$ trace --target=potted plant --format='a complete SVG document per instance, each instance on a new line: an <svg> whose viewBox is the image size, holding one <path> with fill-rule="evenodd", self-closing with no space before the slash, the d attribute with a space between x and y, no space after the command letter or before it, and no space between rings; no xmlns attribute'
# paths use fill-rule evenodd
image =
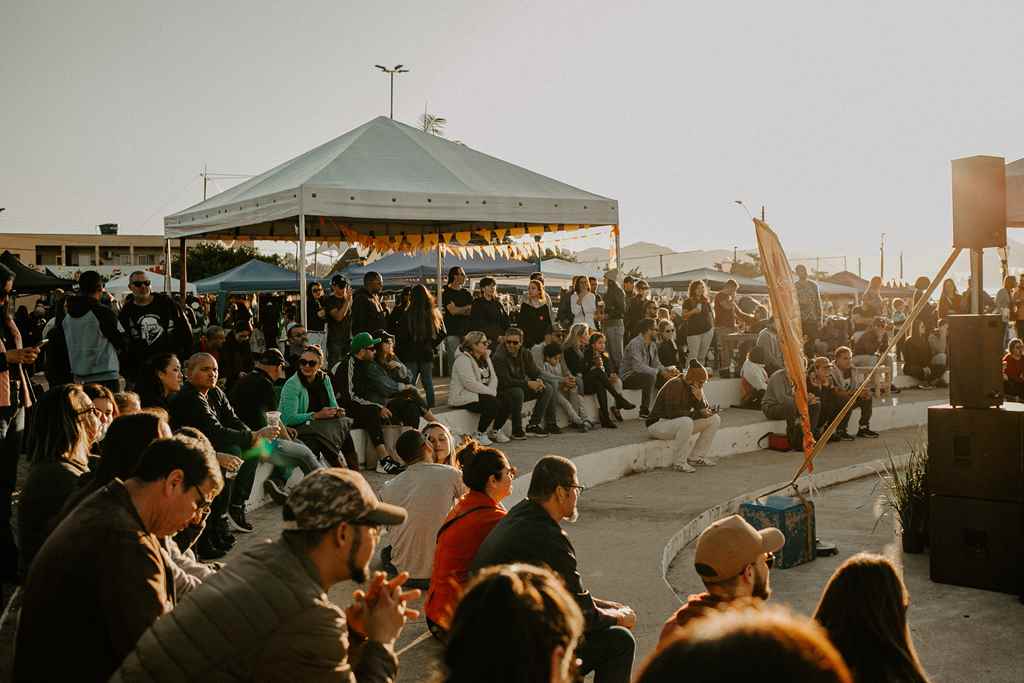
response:
<svg viewBox="0 0 1024 683"><path fill-rule="evenodd" d="M891 453L883 470L880 474L883 484L883 494L886 507L895 513L899 521L901 531L903 551L909 553L922 553L928 538L928 519L929 497L926 472L928 459L926 439L920 438L911 445L906 463L903 467L897 464Z"/></svg>

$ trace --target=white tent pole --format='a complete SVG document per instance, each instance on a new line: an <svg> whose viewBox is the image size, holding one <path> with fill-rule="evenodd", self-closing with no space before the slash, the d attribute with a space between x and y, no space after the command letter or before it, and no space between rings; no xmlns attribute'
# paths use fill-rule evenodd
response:
<svg viewBox="0 0 1024 683"><path fill-rule="evenodd" d="M440 239L440 228L438 228L438 238L436 265L436 305L440 308L443 316L444 311L442 302L443 296L442 279L444 256L444 247ZM448 359L445 358L446 345L442 344L439 348L440 366L442 374L445 368L445 364Z"/></svg>
<svg viewBox="0 0 1024 683"><path fill-rule="evenodd" d="M621 227L617 226L618 228L615 232L616 263L616 269L622 270L621 243Z"/></svg>
<svg viewBox="0 0 1024 683"><path fill-rule="evenodd" d="M171 240L165 240L165 267L164 290L166 294L170 295L171 291Z"/></svg>
<svg viewBox="0 0 1024 683"><path fill-rule="evenodd" d="M300 188L299 222L298 231L299 250L297 267L298 273L299 298L300 310L300 320L304 328L307 324L307 295L305 283L304 263L306 251L305 246L306 237L305 228L305 218L302 207L302 189Z"/></svg>

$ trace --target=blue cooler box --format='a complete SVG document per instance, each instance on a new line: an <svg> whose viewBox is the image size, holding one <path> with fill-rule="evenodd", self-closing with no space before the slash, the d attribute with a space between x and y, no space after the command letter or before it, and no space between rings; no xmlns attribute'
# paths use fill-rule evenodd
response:
<svg viewBox="0 0 1024 683"><path fill-rule="evenodd" d="M814 503L810 501L786 496L769 496L763 503L751 502L740 504L739 514L756 529L774 527L780 529L787 540L781 551L776 553L775 568L788 568L812 561L816 555L816 539Z"/></svg>

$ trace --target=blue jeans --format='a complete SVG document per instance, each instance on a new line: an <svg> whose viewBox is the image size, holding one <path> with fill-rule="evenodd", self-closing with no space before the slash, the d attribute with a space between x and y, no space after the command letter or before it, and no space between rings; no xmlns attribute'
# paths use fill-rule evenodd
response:
<svg viewBox="0 0 1024 683"><path fill-rule="evenodd" d="M422 383L426 394L426 403L428 408L432 409L435 404L435 396L432 376L433 360L429 361L412 361L405 364L410 372L410 384L415 385L418 378L422 379Z"/></svg>

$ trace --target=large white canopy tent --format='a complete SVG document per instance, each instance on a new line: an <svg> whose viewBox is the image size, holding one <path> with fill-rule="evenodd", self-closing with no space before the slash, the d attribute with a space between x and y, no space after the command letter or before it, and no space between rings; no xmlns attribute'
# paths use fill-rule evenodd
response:
<svg viewBox="0 0 1024 683"><path fill-rule="evenodd" d="M385 117L380 117L192 207L165 217L165 237L169 240L187 238L238 240L299 240L299 263L305 263L305 240L341 241L397 251L437 250L440 270L444 243L490 243L504 238L612 225L618 242L618 201L585 191ZM301 309L305 316L305 288L301 288Z"/></svg>
<svg viewBox="0 0 1024 683"><path fill-rule="evenodd" d="M1007 227L1024 227L1024 159L1020 159L1006 165L1007 205Z"/></svg>

